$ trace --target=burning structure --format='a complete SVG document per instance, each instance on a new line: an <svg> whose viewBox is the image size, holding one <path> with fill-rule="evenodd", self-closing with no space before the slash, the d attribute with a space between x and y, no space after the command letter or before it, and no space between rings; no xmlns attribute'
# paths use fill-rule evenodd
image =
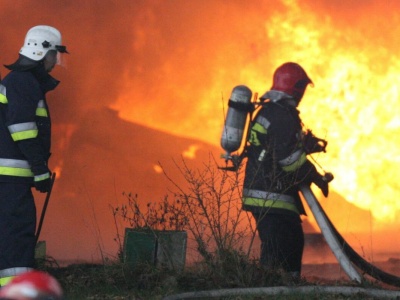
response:
<svg viewBox="0 0 400 300"><path fill-rule="evenodd" d="M54 125L53 155L50 164L58 176L42 235L48 242L49 253L58 259L99 259L99 252L114 253L112 218L109 206L125 191L136 192L145 199L161 198L166 191L156 163L187 152L197 164L211 151L219 155L219 137L223 122L224 105L232 87L238 84L247 84L254 91L263 91L269 88L272 71L284 61L297 61L306 67L315 84L301 103L302 119L316 134L329 140L328 155L315 159L336 176L331 186L334 192L323 205L340 231L351 236L369 257L378 252L400 248L400 241L390 239L390 246L381 230L393 235L398 225L400 203L396 200L399 192L397 172L400 157L398 153L400 124L397 43L400 4L396 1L317 1L280 0L243 2L205 1L134 1L69 3L45 1L39 6L32 0L14 2L2 1L0 58L3 65L14 61L20 46L20 37L33 25L48 23L60 28L71 53L64 71L53 75L62 81L60 87L48 96Z"/></svg>

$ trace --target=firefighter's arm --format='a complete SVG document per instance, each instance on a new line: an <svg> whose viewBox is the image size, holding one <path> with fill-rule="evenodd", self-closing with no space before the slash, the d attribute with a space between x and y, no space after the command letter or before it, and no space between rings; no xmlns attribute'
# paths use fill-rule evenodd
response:
<svg viewBox="0 0 400 300"><path fill-rule="evenodd" d="M43 155L43 151L41 146L38 142L37 138L30 138L17 141L18 146L21 151L24 155L31 166L31 170L34 175L34 184L36 189L41 192L48 192L50 188L51 180L51 173L47 165L47 158Z"/></svg>
<svg viewBox="0 0 400 300"><path fill-rule="evenodd" d="M38 130L36 122L36 114L37 104L30 96L30 92L26 89L30 88L28 83L26 86L9 88L7 90L7 97L9 100L9 106L7 118L7 125L12 138L30 165L32 172L34 175L34 182L37 189L42 192L46 192L50 186L50 171L47 165L48 155L45 151L38 137Z"/></svg>
<svg viewBox="0 0 400 300"><path fill-rule="evenodd" d="M302 140L304 149L307 154L310 154L320 152L326 152L326 148L328 143L326 140L322 139L319 138L314 135L311 130L306 130L303 134Z"/></svg>
<svg viewBox="0 0 400 300"><path fill-rule="evenodd" d="M329 189L328 180L325 179L324 175L322 175L317 171L315 166L308 160L306 160L302 166L298 169L297 178L299 179L300 183L304 182L309 184L313 183L317 185L320 189L324 196L327 197L329 193Z"/></svg>
<svg viewBox="0 0 400 300"><path fill-rule="evenodd" d="M283 159L279 159L278 163L284 172L295 174L295 183L297 184L306 183L310 185L312 183L316 184L321 190L324 196L327 197L329 192L328 180L324 180L324 176L318 173L314 165L307 159L306 154L302 149L298 149L292 153L288 156Z"/></svg>

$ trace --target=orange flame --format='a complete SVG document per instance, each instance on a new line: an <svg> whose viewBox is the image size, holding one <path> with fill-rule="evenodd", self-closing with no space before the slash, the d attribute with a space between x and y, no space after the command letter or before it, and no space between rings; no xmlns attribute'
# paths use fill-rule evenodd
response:
<svg viewBox="0 0 400 300"><path fill-rule="evenodd" d="M259 13L269 9L266 4L244 10L237 7L226 11L232 21L228 24L214 18L203 24L203 30L194 27L191 35L180 31L188 39L183 41L176 37L171 38L176 48L169 48L169 56L159 65L158 74L154 73L157 88L152 88L153 95L148 95L140 87L140 78L127 75L124 92L113 107L119 109L121 117L183 136L194 137L218 145L227 101L234 85L246 84L255 92L263 93L270 87L272 74L276 67L286 61L295 61L303 65L315 84L315 88L308 90L300 106L303 121L317 135L329 140L328 153L314 157L326 169L336 174L331 186L350 202L362 208L370 210L374 218L385 223L395 222L400 210L400 203L397 199L400 187L396 176L400 158L399 151L400 109L397 103L399 98L400 62L391 39L400 28L386 22L381 24L383 16L398 24L400 19L391 10L396 3L378 2L358 6L358 15L353 24L346 22L346 11L341 7L324 7L320 2L317 10L293 0L277 1L278 7L264 16ZM141 25L137 25L135 31L138 37L133 49L143 51L148 45L150 36L142 34ZM324 9L336 9L328 14L320 12ZM144 98L144 104L131 99ZM157 104L151 103L152 99L157 99ZM337 14L342 14L343 18L338 19ZM200 21L194 17L193 23ZM389 32L385 40L385 31Z"/></svg>

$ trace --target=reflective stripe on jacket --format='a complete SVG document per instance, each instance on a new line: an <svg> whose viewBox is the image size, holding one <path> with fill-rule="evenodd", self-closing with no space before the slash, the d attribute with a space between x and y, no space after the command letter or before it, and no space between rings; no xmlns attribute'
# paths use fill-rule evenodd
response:
<svg viewBox="0 0 400 300"><path fill-rule="evenodd" d="M58 85L58 81L51 77L42 67L36 69L25 71L11 71L2 81L0 85L0 139L1 143L0 152L0 181L5 182L33 182L32 166L42 165L46 165L50 155L51 139L51 120L45 97L46 92L52 90Z"/></svg>
<svg viewBox="0 0 400 300"><path fill-rule="evenodd" d="M29 163L25 160L9 159L0 158L0 175L16 176L21 177L33 177L33 174L30 168L30 167Z"/></svg>
<svg viewBox="0 0 400 300"><path fill-rule="evenodd" d="M286 172L293 172L297 170L304 164L307 159L307 158L306 154L303 149L297 149L294 153L283 159L278 162L283 170Z"/></svg>
<svg viewBox="0 0 400 300"><path fill-rule="evenodd" d="M273 208L286 209L294 212L298 214L300 213L296 205L296 201L294 197L287 195L277 193L273 193L264 191L249 189L243 189L243 204L247 206L253 206L258 207L263 209L266 208Z"/></svg>

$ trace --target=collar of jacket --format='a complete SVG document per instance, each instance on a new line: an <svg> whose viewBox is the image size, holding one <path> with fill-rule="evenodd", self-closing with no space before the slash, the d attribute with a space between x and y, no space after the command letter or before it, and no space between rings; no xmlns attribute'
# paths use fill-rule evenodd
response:
<svg viewBox="0 0 400 300"><path fill-rule="evenodd" d="M43 92L46 93L56 88L60 82L49 74L45 69L42 63L35 68L31 70L32 73L38 81L40 85Z"/></svg>
<svg viewBox="0 0 400 300"><path fill-rule="evenodd" d="M270 101L275 103L279 102L284 103L282 102L289 104L290 106L297 107L297 103L295 99L291 96L281 91L274 90L270 90L263 95L262 99L270 99Z"/></svg>

